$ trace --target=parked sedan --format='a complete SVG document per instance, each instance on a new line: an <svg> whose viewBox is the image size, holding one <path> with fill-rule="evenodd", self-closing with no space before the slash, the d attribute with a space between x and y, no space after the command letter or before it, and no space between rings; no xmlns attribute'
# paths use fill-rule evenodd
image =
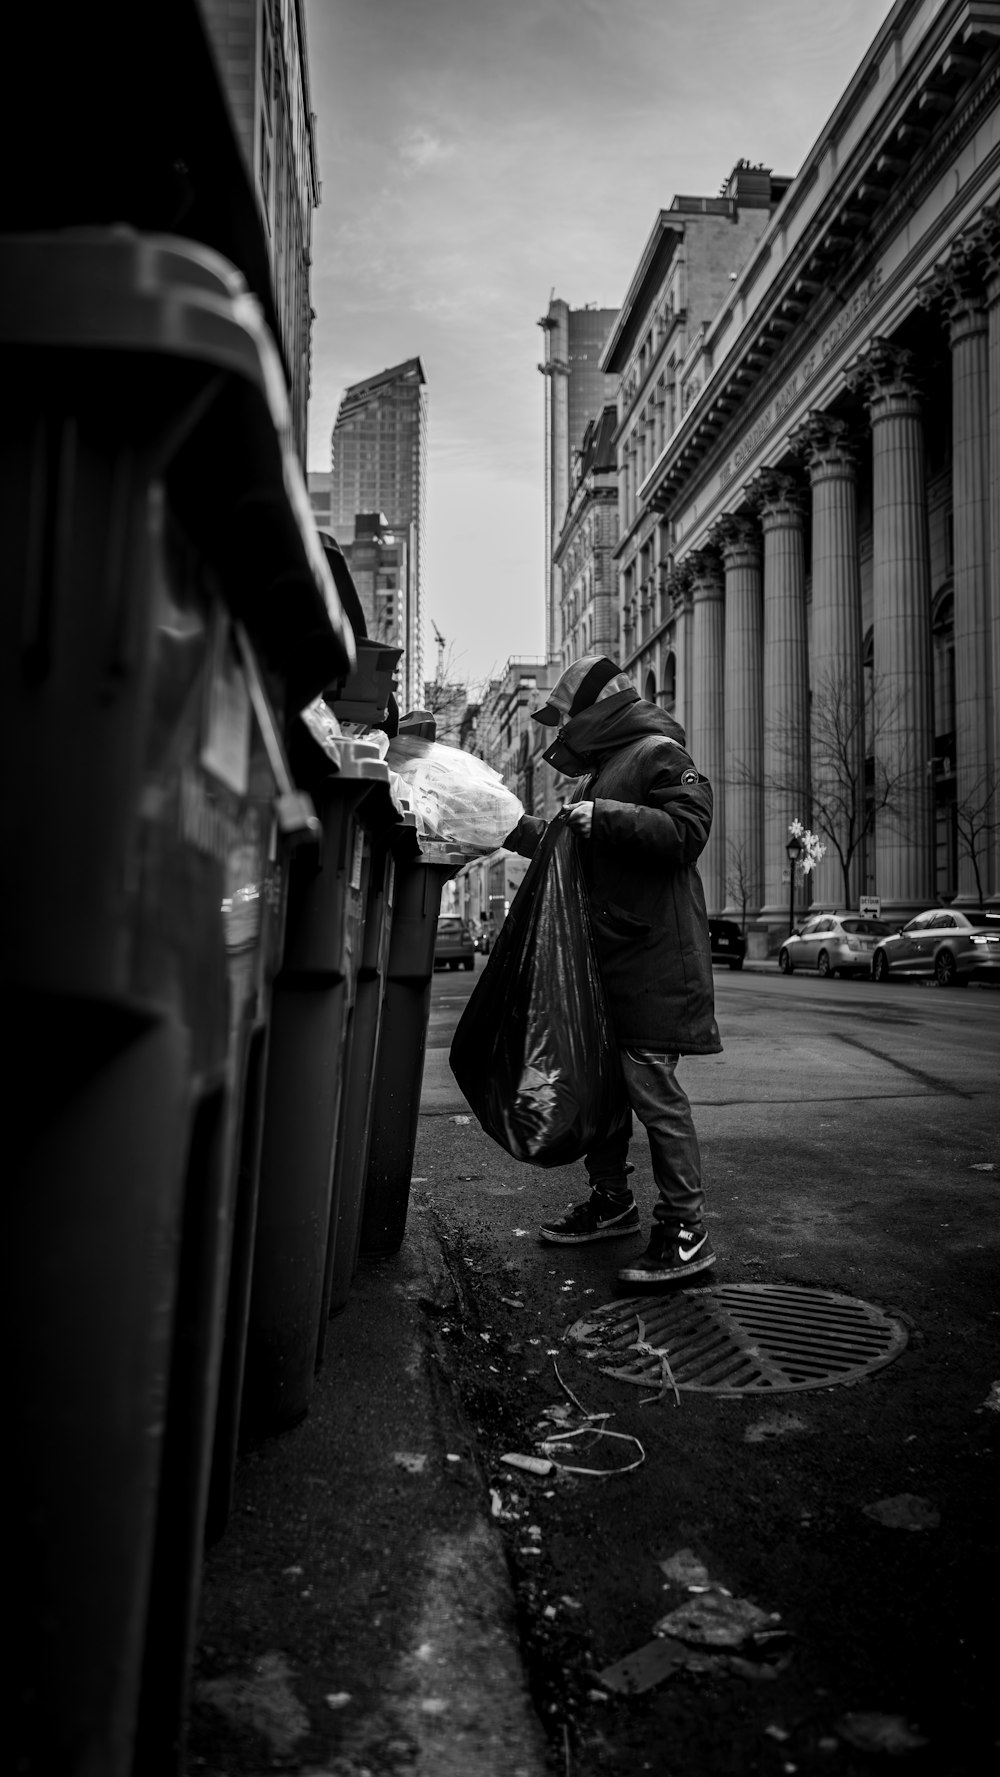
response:
<svg viewBox="0 0 1000 1777"><path fill-rule="evenodd" d="M1000 913L950 907L929 910L916 915L900 931L879 942L872 959L872 974L877 982L899 975L932 975L940 986L967 986L971 979L1000 979Z"/></svg>
<svg viewBox="0 0 1000 1777"><path fill-rule="evenodd" d="M742 969L746 951L746 940L738 924L732 921L719 918L710 918L709 922L712 962L727 964L732 971Z"/></svg>
<svg viewBox="0 0 1000 1777"><path fill-rule="evenodd" d="M464 921L454 916L441 916L437 923L434 956L434 967L473 970L475 961L475 949L471 932Z"/></svg>
<svg viewBox="0 0 1000 1777"><path fill-rule="evenodd" d="M815 968L821 976L857 974L870 974L876 945L892 936L892 928L879 919L851 913L817 915L806 921L802 928L784 941L777 960L782 973L789 974L797 967Z"/></svg>

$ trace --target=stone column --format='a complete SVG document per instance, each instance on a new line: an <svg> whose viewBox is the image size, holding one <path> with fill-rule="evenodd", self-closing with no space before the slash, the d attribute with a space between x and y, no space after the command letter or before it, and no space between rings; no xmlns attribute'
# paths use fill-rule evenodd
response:
<svg viewBox="0 0 1000 1777"><path fill-rule="evenodd" d="M988 884L993 798L990 704L991 679L988 323L978 254L960 242L946 263L924 284L921 295L926 307L943 306L952 352L953 479L955 716L956 801L959 825L957 901L977 905Z"/></svg>
<svg viewBox="0 0 1000 1777"><path fill-rule="evenodd" d="M990 556L989 588L991 640L990 644L992 721L991 783L993 791L993 823L988 892L993 902L1000 901L1000 205L994 205L983 219L980 241L984 254L988 335L987 410L988 456L988 492Z"/></svg>
<svg viewBox="0 0 1000 1777"><path fill-rule="evenodd" d="M812 504L812 610L810 663L810 754L813 826L822 818L827 855L812 876L813 902L821 905L856 907L863 883L866 812L864 719L865 711L857 521L856 462L846 423L829 414L811 414L795 436L810 476Z"/></svg>
<svg viewBox="0 0 1000 1777"><path fill-rule="evenodd" d="M712 833L699 862L708 910L713 913L721 912L725 899L725 828L722 792L724 745L723 703L724 689L723 577L715 554L699 551L686 558L693 604L691 714L688 747L696 766L711 781L715 798Z"/></svg>
<svg viewBox="0 0 1000 1777"><path fill-rule="evenodd" d="M721 553L725 576L724 663L724 748L723 777L726 849L725 861L726 915L739 919L745 910L748 917L756 917L763 898L763 746L762 719L763 701L761 579L761 551L759 530L750 517L726 515L713 530L712 541Z"/></svg>
<svg viewBox="0 0 1000 1777"><path fill-rule="evenodd" d="M933 734L929 563L922 417L911 354L884 340L874 338L848 372L848 382L866 397L872 429L873 471L873 593L874 615L873 747L875 760L875 891L882 897L884 913L902 917L932 902L935 882L933 795Z"/></svg>
<svg viewBox="0 0 1000 1777"><path fill-rule="evenodd" d="M801 491L794 477L767 469L754 479L752 494L759 511L764 545L763 580L763 845L764 904L760 916L773 924L787 921L789 896L782 878L788 867L786 847L789 824L796 818L810 825L808 678L804 554L804 515Z"/></svg>

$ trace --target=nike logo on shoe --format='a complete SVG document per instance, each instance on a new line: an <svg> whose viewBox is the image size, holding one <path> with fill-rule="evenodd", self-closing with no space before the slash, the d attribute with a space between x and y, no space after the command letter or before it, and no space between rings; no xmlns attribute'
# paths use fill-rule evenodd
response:
<svg viewBox="0 0 1000 1777"><path fill-rule="evenodd" d="M708 1237L706 1231L694 1245L685 1249L683 1243L684 1235L680 1236L678 1242L678 1257L681 1263L686 1263L693 1259L706 1242Z"/></svg>

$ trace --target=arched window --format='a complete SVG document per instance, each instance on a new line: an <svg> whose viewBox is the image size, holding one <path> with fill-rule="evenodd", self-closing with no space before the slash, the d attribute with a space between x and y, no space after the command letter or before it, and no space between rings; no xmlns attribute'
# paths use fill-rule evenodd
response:
<svg viewBox="0 0 1000 1777"><path fill-rule="evenodd" d="M643 694L646 700L655 703L657 699L656 680L654 672L650 671L646 676L644 690Z"/></svg>
<svg viewBox="0 0 1000 1777"><path fill-rule="evenodd" d="M672 651L667 653L663 665L663 704L668 712L673 713L675 708L676 700L676 679L677 669L675 656Z"/></svg>

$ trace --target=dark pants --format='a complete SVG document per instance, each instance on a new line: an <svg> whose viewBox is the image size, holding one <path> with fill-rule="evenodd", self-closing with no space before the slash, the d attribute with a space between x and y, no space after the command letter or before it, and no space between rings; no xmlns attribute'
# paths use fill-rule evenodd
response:
<svg viewBox="0 0 1000 1777"><path fill-rule="evenodd" d="M622 1048L620 1053L629 1099L634 1112L646 1129L659 1196L652 1217L662 1224L691 1226L701 1220L705 1202L701 1180L701 1157L690 1104L675 1075L678 1055ZM626 1187L625 1167L631 1134L628 1128L586 1155L584 1163L593 1187L603 1184L622 1192Z"/></svg>

